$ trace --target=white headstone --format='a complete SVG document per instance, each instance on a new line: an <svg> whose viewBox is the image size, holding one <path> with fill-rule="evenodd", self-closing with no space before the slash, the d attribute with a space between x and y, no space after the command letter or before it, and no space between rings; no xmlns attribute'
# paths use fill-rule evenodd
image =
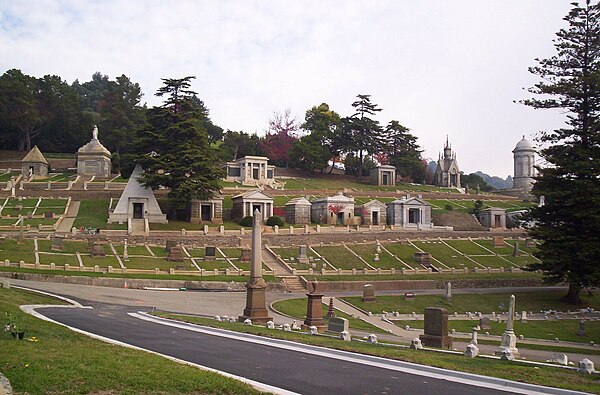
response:
<svg viewBox="0 0 600 395"><path fill-rule="evenodd" d="M218 315L217 315L213 318L216 319L214 320L221 321L221 317Z"/></svg>
<svg viewBox="0 0 600 395"><path fill-rule="evenodd" d="M271 320L266 323L266 327L269 329L275 329L275 325L273 321L272 322Z"/></svg>
<svg viewBox="0 0 600 395"><path fill-rule="evenodd" d="M579 367L577 371L578 373L589 374L593 374L595 371L594 367L594 363L590 360L586 358L582 360L578 361Z"/></svg>
<svg viewBox="0 0 600 395"><path fill-rule="evenodd" d="M291 331L291 327L289 323L284 323L283 326L283 330L287 332L290 331Z"/></svg>
<svg viewBox="0 0 600 395"><path fill-rule="evenodd" d="M10 289L10 283L9 279L5 278L0 278L0 288L9 289Z"/></svg>
<svg viewBox="0 0 600 395"><path fill-rule="evenodd" d="M342 331L341 333L340 331L340 336L339 338L344 341L351 341L351 336L349 332L347 331Z"/></svg>
<svg viewBox="0 0 600 395"><path fill-rule="evenodd" d="M367 339L367 342L373 344L374 344L378 343L377 336L374 334L370 334Z"/></svg>
<svg viewBox="0 0 600 395"><path fill-rule="evenodd" d="M506 360L513 361L515 358L513 354L510 350L503 350L500 358L502 360Z"/></svg>
<svg viewBox="0 0 600 395"><path fill-rule="evenodd" d="M318 333L318 329L315 325L309 327L309 331L310 335L317 335Z"/></svg>
<svg viewBox="0 0 600 395"><path fill-rule="evenodd" d="M550 358L550 359L545 362L553 363L557 363L561 365L568 365L568 357L566 354L562 353L553 353Z"/></svg>
<svg viewBox="0 0 600 395"><path fill-rule="evenodd" d="M417 350L423 349L422 343L420 339L418 338L413 338L411 342L410 348Z"/></svg>
<svg viewBox="0 0 600 395"><path fill-rule="evenodd" d="M245 321L244 319L244 325L247 325L252 326L252 321L250 319L246 319Z"/></svg>
<svg viewBox="0 0 600 395"><path fill-rule="evenodd" d="M479 351L478 347L474 344L468 344L464 353L464 355L470 358L474 358L478 356L479 352Z"/></svg>

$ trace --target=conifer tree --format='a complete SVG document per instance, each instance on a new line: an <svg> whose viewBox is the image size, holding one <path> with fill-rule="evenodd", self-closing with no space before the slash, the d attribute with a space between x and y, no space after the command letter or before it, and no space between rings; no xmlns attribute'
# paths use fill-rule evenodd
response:
<svg viewBox="0 0 600 395"><path fill-rule="evenodd" d="M570 286L565 301L575 304L580 303L580 291L586 287L595 287L600 285L600 192L600 5L587 0L582 6L576 3L564 19L569 25L558 32L555 41L556 55L546 59L537 60L539 64L529 70L543 80L528 90L532 93L542 96L522 101L527 105L537 109L557 108L566 111L567 117L565 128L543 133L539 139L544 147L540 153L548 165L541 169L533 189L535 196L545 196L545 205L534 209L532 214L537 224L529 233L541 242L537 255L541 262L530 265L529 269L543 271L549 283L567 282Z"/></svg>
<svg viewBox="0 0 600 395"><path fill-rule="evenodd" d="M214 192L219 190L219 181L223 176L223 171L219 166L215 151L210 147L207 131L203 126L207 117L205 108L198 105L195 92L189 89L193 76L179 79L163 79L164 85L157 91L156 96L167 96L162 107L155 107L149 110L147 123L139 132L138 144L141 150L138 161L145 170L142 179L143 184L154 189L165 187L170 189L169 196L181 203L188 202L192 199L206 199L212 197Z"/></svg>

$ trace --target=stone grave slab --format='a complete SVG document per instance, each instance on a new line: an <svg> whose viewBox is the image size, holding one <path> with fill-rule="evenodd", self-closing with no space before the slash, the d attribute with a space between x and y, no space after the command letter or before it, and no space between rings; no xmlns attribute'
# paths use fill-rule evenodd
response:
<svg viewBox="0 0 600 395"><path fill-rule="evenodd" d="M368 303L372 303L377 301L375 294L375 290L373 285L371 284L365 284L363 288L363 295L361 299L362 302Z"/></svg>
<svg viewBox="0 0 600 395"><path fill-rule="evenodd" d="M329 318L328 323L327 331L336 333L340 333L345 331L347 332L349 328L349 324L347 319L338 317L331 317L333 318Z"/></svg>
<svg viewBox="0 0 600 395"><path fill-rule="evenodd" d="M205 260L208 261L212 261L216 260L216 247L214 246L206 246L205 249Z"/></svg>
<svg viewBox="0 0 600 395"><path fill-rule="evenodd" d="M167 240L166 243L165 252L169 253L169 252L172 247L176 247L178 245L176 240Z"/></svg>
<svg viewBox="0 0 600 395"><path fill-rule="evenodd" d="M419 337L422 342L425 346L432 347L451 349L453 340L452 337L448 336L448 313L446 309L434 307L427 307L425 310L424 325L424 334Z"/></svg>
<svg viewBox="0 0 600 395"><path fill-rule="evenodd" d="M491 329L491 327L490 318L486 317L482 317L479 321L479 325L482 330L485 329Z"/></svg>
<svg viewBox="0 0 600 395"><path fill-rule="evenodd" d="M416 262L426 267L430 267L431 265L432 260L431 253L427 252L421 252L419 251L414 253L414 258Z"/></svg>
<svg viewBox="0 0 600 395"><path fill-rule="evenodd" d="M168 253L167 257L167 261L176 262L183 262L184 259L183 256L182 248L181 247L177 245L178 246L171 247Z"/></svg>
<svg viewBox="0 0 600 395"><path fill-rule="evenodd" d="M51 251L63 251L64 239L61 237L54 237L52 238Z"/></svg>
<svg viewBox="0 0 600 395"><path fill-rule="evenodd" d="M91 246L90 253L92 257L102 257L106 256L106 253L105 252L102 244L97 243L93 242Z"/></svg>
<svg viewBox="0 0 600 395"><path fill-rule="evenodd" d="M240 261L241 262L250 262L251 260L251 250L249 249L245 248L241 250Z"/></svg>
<svg viewBox="0 0 600 395"><path fill-rule="evenodd" d="M504 238L501 236L494 236L493 239L493 247L496 248L501 248L505 247L505 245Z"/></svg>
<svg viewBox="0 0 600 395"><path fill-rule="evenodd" d="M53 219L54 217L54 212L48 211L44 213L44 218L47 219Z"/></svg>

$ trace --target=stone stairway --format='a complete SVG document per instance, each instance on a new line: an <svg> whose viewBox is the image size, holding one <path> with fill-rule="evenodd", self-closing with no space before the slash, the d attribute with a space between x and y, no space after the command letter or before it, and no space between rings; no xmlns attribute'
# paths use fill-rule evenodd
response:
<svg viewBox="0 0 600 395"><path fill-rule="evenodd" d="M58 233L68 233L70 232L78 213L80 205L80 201L72 201L69 207L64 219L58 227L56 231Z"/></svg>
<svg viewBox="0 0 600 395"><path fill-rule="evenodd" d="M281 264L273 254L267 249L263 247L262 250L262 260L265 265L271 269L276 269L276 275L279 276L292 275L288 268Z"/></svg>
<svg viewBox="0 0 600 395"><path fill-rule="evenodd" d="M146 235L145 228L145 224L144 220L136 219L131 221L132 227L131 235Z"/></svg>
<svg viewBox="0 0 600 395"><path fill-rule="evenodd" d="M298 293L307 291L300 279L296 276L284 276L283 275L282 280L286 287L287 292Z"/></svg>

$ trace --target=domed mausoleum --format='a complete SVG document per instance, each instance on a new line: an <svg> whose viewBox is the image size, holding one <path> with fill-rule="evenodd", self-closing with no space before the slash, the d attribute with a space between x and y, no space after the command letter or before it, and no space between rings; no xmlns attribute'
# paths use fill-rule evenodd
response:
<svg viewBox="0 0 600 395"><path fill-rule="evenodd" d="M97 126L94 126L91 140L77 151L77 173L80 175L92 175L97 177L108 178L111 174L111 152L101 144L98 138L98 130Z"/></svg>
<svg viewBox="0 0 600 395"><path fill-rule="evenodd" d="M513 151L514 157L514 166L513 189L520 189L524 195L529 195L533 187L535 172L534 166L535 162L535 149L531 142L524 137L519 141Z"/></svg>

